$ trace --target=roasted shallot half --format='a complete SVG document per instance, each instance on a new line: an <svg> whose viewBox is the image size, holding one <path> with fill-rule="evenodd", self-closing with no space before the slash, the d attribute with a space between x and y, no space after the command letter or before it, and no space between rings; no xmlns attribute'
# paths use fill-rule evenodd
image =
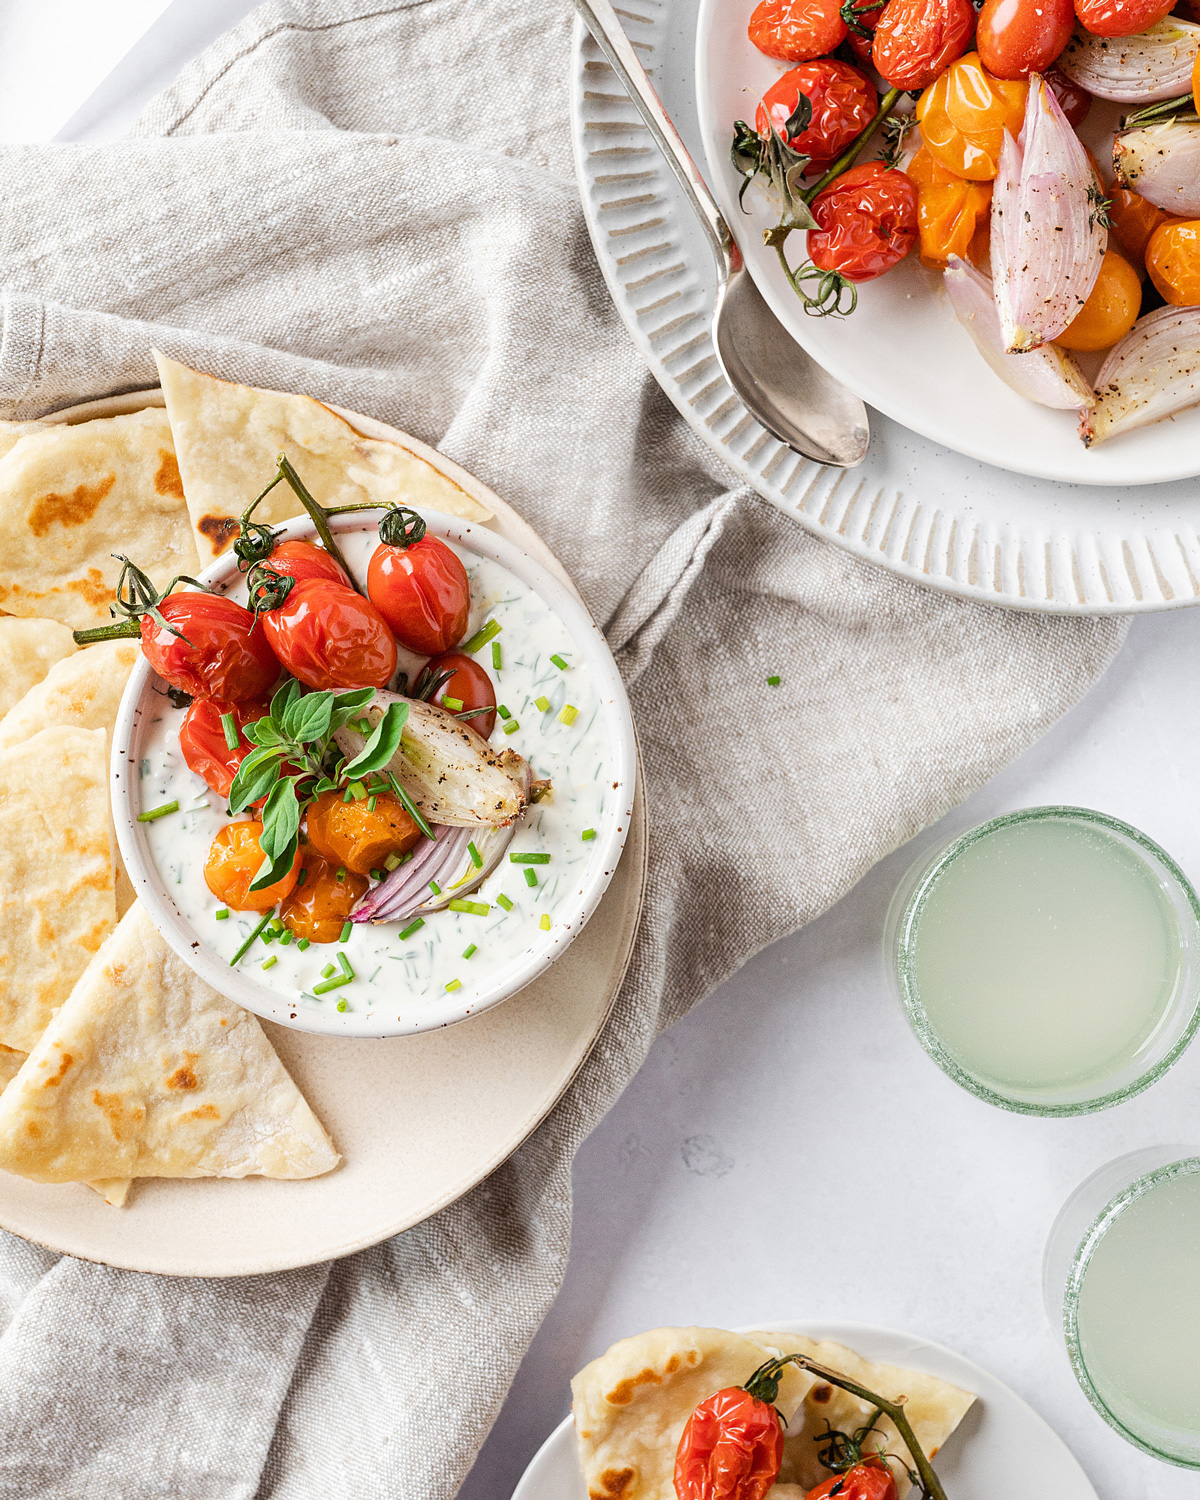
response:
<svg viewBox="0 0 1200 1500"><path fill-rule="evenodd" d="M1020 144L1005 130L992 199L991 252L995 295L1005 351L1013 353L1029 351L1052 340L1072 322L1094 287L1108 240L1102 195L1084 147L1043 78L1031 76Z"/></svg>
<svg viewBox="0 0 1200 1500"><path fill-rule="evenodd" d="M995 373L1020 396L1046 407L1077 410L1093 406L1095 395L1072 356L1053 345L1043 345L1026 353L1014 354L1006 352L990 278L956 255L950 259L943 280L957 318Z"/></svg>
<svg viewBox="0 0 1200 1500"><path fill-rule="evenodd" d="M1137 126L1116 133L1113 145L1113 163L1118 182L1170 214L1183 218L1200 217L1200 122L1194 117L1172 119L1163 123Z"/></svg>
<svg viewBox="0 0 1200 1500"><path fill-rule="evenodd" d="M1200 25L1170 15L1140 34L1117 38L1092 35L1078 26L1054 67L1095 96L1125 104L1147 104L1179 96L1190 89L1193 65L1200 48Z"/></svg>
<svg viewBox="0 0 1200 1500"><path fill-rule="evenodd" d="M1081 416L1080 434L1086 446L1168 417L1200 402L1200 306L1174 307L1169 305L1158 308L1140 319L1127 336L1109 353L1096 378L1097 401L1095 407Z"/></svg>

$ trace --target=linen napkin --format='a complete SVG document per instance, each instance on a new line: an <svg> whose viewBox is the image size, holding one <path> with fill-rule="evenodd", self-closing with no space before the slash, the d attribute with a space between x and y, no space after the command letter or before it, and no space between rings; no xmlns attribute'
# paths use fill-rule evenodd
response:
<svg viewBox="0 0 1200 1500"><path fill-rule="evenodd" d="M0 415L30 417L81 398L154 383L149 345L230 379L301 391L387 419L438 445L513 502L563 559L619 656L639 723L651 824L650 885L634 959L609 1026L566 1097L523 1149L471 1194L406 1235L334 1265L234 1282L170 1280L104 1269L0 1235L0 1500L145 1500L445 1498L455 1493L560 1282L568 1249L573 1153L637 1068L655 1037L760 948L824 911L878 859L959 801L1036 738L1096 680L1120 645L1124 623L1002 612L922 590L821 543L732 480L649 379L610 305L590 251L569 162L567 0L271 0L199 58L117 145L2 147Z"/></svg>

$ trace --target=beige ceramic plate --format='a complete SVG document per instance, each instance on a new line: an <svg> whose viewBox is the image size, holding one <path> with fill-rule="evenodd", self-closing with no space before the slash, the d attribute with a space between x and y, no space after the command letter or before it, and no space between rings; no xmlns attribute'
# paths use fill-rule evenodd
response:
<svg viewBox="0 0 1200 1500"><path fill-rule="evenodd" d="M385 1040L333 1040L265 1024L272 1043L339 1147L345 1162L331 1174L308 1182L146 1179L136 1184L125 1209L112 1209L83 1185L40 1185L0 1172L0 1227L55 1250L116 1266L160 1274L230 1276L281 1270L346 1255L407 1229L463 1195L507 1158L548 1114L579 1068L604 1024L627 966L641 908L646 868L645 814L639 775L632 822L621 863L588 926L555 965L521 993L487 1013L436 1033ZM420 442L378 421L342 412L366 436L403 441L495 511L492 526L569 584L566 573L536 534L511 508L466 472ZM53 420L77 421L163 404L158 391L105 399L59 413Z"/></svg>

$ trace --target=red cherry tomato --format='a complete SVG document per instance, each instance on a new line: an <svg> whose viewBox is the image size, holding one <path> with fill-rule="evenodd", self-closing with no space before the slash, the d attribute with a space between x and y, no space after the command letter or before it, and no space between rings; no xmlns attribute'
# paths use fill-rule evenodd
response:
<svg viewBox="0 0 1200 1500"><path fill-rule="evenodd" d="M1026 79L1034 72L1043 73L1064 49L1072 34L1075 20L1073 0L984 0L977 22L976 48L984 66L994 77L1011 80Z"/></svg>
<svg viewBox="0 0 1200 1500"><path fill-rule="evenodd" d="M1054 95L1069 123L1077 129L1087 117L1091 107L1093 96L1084 88L1056 69L1050 69L1044 73L1044 78Z"/></svg>
<svg viewBox="0 0 1200 1500"><path fill-rule="evenodd" d="M349 587L353 586L344 569L323 547L302 540L288 540L277 545L266 560L266 566L278 574L294 578L297 583L311 581L318 578L325 578Z"/></svg>
<svg viewBox="0 0 1200 1500"><path fill-rule="evenodd" d="M222 595L190 592L169 595L158 607L163 618L187 639L183 639L158 625L148 612L140 617L141 646L150 665L165 681L195 698L214 697L230 703L267 698L280 673L280 664L262 628L256 628L253 614L237 602Z"/></svg>
<svg viewBox="0 0 1200 1500"><path fill-rule="evenodd" d="M259 619L275 653L292 675L308 687L323 690L385 685L395 673L398 658L396 643L385 619L369 600L330 579L318 579L294 585L279 608L264 611Z"/></svg>
<svg viewBox="0 0 1200 1500"><path fill-rule="evenodd" d="M1140 33L1165 18L1173 8L1174 0L1075 0L1075 12L1082 26L1092 34L1105 37L1122 37Z"/></svg>
<svg viewBox="0 0 1200 1500"><path fill-rule="evenodd" d="M819 228L808 233L808 254L813 263L822 270L835 270L851 282L863 282L881 275L903 258L913 246L918 234L917 192L910 178L899 170L886 168L882 162L874 161L854 166L839 177L813 200L811 207Z"/></svg>
<svg viewBox="0 0 1200 1500"><path fill-rule="evenodd" d="M497 699L494 686L488 673L473 657L460 652L447 652L430 660L426 667L435 676L448 670L454 674L433 694L433 701L456 713L496 705ZM493 712L468 719L463 722L485 739L490 738L497 715Z"/></svg>
<svg viewBox="0 0 1200 1500"><path fill-rule="evenodd" d="M896 1500L897 1492L894 1478L886 1464L881 1461L867 1460L852 1467L843 1474L835 1474L808 1492L806 1500L824 1500L828 1497L834 1497L838 1500Z"/></svg>
<svg viewBox="0 0 1200 1500"><path fill-rule="evenodd" d="M820 57L832 51L847 36L847 28L840 14L840 0L761 0L751 16L748 33L753 44L766 55L783 61L800 62Z"/></svg>
<svg viewBox="0 0 1200 1500"><path fill-rule="evenodd" d="M684 1428L677 1451L674 1472L674 1484L677 1500L762 1500L779 1474L783 1450L783 1432L776 1408L740 1387L729 1387L710 1396L695 1409Z"/></svg>
<svg viewBox="0 0 1200 1500"><path fill-rule="evenodd" d="M222 797L227 797L234 776L241 763L254 747L240 733L245 725L267 715L269 708L267 702L231 704L212 699L195 699L189 708L180 729L180 747L187 765ZM236 748L229 748L221 718L226 712L233 715L238 741Z"/></svg>
<svg viewBox="0 0 1200 1500"><path fill-rule="evenodd" d="M874 32L887 0L856 0L854 13L857 23L868 35L862 36L852 27L848 28L847 41L856 57L867 66L873 66L872 53Z"/></svg>
<svg viewBox="0 0 1200 1500"><path fill-rule="evenodd" d="M858 136L874 116L878 101L874 86L860 70L844 62L827 58L803 63L782 75L763 97L757 109L756 128L760 135L767 135L769 123L786 139L786 122L795 110L801 93L808 99L813 110L809 126L788 140L793 149L812 158L812 170L824 170Z"/></svg>
<svg viewBox="0 0 1200 1500"><path fill-rule="evenodd" d="M443 652L458 643L465 631L470 607L469 583L463 563L446 544L427 534L405 547L381 543L371 557L366 590L399 641L412 651L427 655Z"/></svg>
<svg viewBox="0 0 1200 1500"><path fill-rule="evenodd" d="M970 43L976 19L971 0L889 0L875 27L872 57L876 69L890 85L907 90L921 89L932 83L948 65L966 52Z"/></svg>

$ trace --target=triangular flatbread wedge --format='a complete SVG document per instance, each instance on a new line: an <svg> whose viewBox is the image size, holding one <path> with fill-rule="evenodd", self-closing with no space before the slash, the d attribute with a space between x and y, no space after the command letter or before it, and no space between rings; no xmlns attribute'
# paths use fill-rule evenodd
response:
<svg viewBox="0 0 1200 1500"><path fill-rule="evenodd" d="M209 987L163 942L140 904L134 906L94 959L33 1050L19 1074L0 1097L0 1167L43 1183L156 1176L309 1178L331 1170L340 1158L273 1050L257 1020Z"/></svg>
<svg viewBox="0 0 1200 1500"><path fill-rule="evenodd" d="M590 1500L676 1500L673 1475L676 1452L685 1423L699 1403L722 1388L743 1383L768 1358L753 1340L723 1330L692 1327L657 1329L620 1341L573 1377L572 1406L579 1457ZM777 1408L789 1418L814 1380L790 1366L782 1373Z"/></svg>
<svg viewBox="0 0 1200 1500"><path fill-rule="evenodd" d="M974 1395L944 1381L922 1373L867 1361L851 1350L834 1342L816 1342L798 1334L755 1333L748 1336L769 1353L800 1353L888 1399L904 1401L906 1415L925 1454L932 1461L976 1399ZM849 1433L869 1420L871 1409L855 1397L825 1382L817 1381L810 1386L798 1412L789 1420L779 1484L798 1485L803 1495L831 1475L818 1461L819 1438L827 1426ZM897 1485L898 1500L903 1500L911 1487L903 1469L912 1465L906 1448L890 1420L882 1417L876 1425L878 1436L868 1441L901 1460L891 1466ZM773 1490L768 1500L785 1500Z"/></svg>
<svg viewBox="0 0 1200 1500"><path fill-rule="evenodd" d="M198 551L204 567L228 548L236 534L235 520L275 475L278 455L285 451L312 495L323 505L383 502L433 508L471 520L488 520L491 512L429 462L399 444L364 437L333 411L311 397L238 385L199 372L155 352ZM289 487L279 484L254 512L257 520L274 525L305 513Z"/></svg>
<svg viewBox="0 0 1200 1500"><path fill-rule="evenodd" d="M29 434L45 430L45 425L36 420L24 421L10 421L0 420L0 457L7 453L21 438Z"/></svg>
<svg viewBox="0 0 1200 1500"><path fill-rule="evenodd" d="M81 728L105 730L110 740L118 708L128 677L141 652L138 640L119 640L100 643L79 651L54 665L40 682L31 688L0 720L0 748L22 743L40 730L55 725L73 725Z"/></svg>
<svg viewBox="0 0 1200 1500"><path fill-rule="evenodd" d="M104 731L54 725L17 745L0 749L0 1043L24 1051L31 1050L56 1008L62 1004L116 922L115 879L109 829L107 736Z"/></svg>
<svg viewBox="0 0 1200 1500"><path fill-rule="evenodd" d="M27 1055L20 1051L0 1045L0 1093L6 1087L19 1070Z"/></svg>
<svg viewBox="0 0 1200 1500"><path fill-rule="evenodd" d="M33 687L42 680L54 665L75 652L76 648L69 627L55 620L0 615L0 715L4 715Z"/></svg>
<svg viewBox="0 0 1200 1500"><path fill-rule="evenodd" d="M166 414L160 407L71 425L48 425L22 437L0 460L0 609L12 615L49 617L79 629L107 624L121 565L110 554L123 551L161 587L177 574L195 575L198 565Z"/></svg>

